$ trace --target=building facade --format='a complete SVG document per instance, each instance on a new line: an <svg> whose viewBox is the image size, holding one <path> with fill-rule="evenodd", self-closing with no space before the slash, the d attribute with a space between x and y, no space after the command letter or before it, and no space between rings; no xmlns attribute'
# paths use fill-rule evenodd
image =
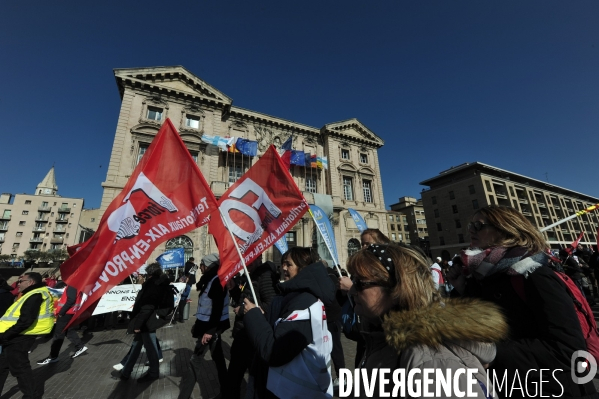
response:
<svg viewBox="0 0 599 399"><path fill-rule="evenodd" d="M478 208L489 205L501 205L513 207L522 213L532 224L540 229L599 202L599 199L545 182L478 162L462 164L442 172L437 176L419 183L429 187L422 196L433 256L439 256L444 249L452 255L469 244L468 223ZM566 222L543 233L549 245L554 248L570 244L583 232L582 245L594 245L596 241L597 227L599 222L597 210Z"/></svg>
<svg viewBox="0 0 599 399"><path fill-rule="evenodd" d="M404 222L402 226L408 239L407 243L420 246L428 255L429 253L429 248L428 231L422 199L417 199L413 197L400 197L399 202L390 206L391 210L399 212L405 216L403 220Z"/></svg>
<svg viewBox="0 0 599 399"><path fill-rule="evenodd" d="M404 213L398 212L392 210L387 212L387 222L388 238L393 242L409 244L411 243L410 236L409 237L408 218Z"/></svg>
<svg viewBox="0 0 599 399"><path fill-rule="evenodd" d="M52 167L44 179L37 187L33 195L23 194L14 195L7 193L0 194L0 254L8 254L15 259L20 257L28 250L39 250L46 251L54 249L63 249L78 242L78 229L80 217L85 200L77 198L66 198L58 195L58 188L56 184L54 167Z"/></svg>
<svg viewBox="0 0 599 399"><path fill-rule="evenodd" d="M384 143L379 137L356 119L330 123L318 128L234 106L232 99L180 66L147 68L119 69L114 70L117 85L122 101L112 152L105 182L100 212L100 217L124 185L164 121L170 118L217 198L221 196L273 143L278 147L293 135L293 149L328 158L328 170L294 165L290 172L309 204L324 203L329 205L340 261L343 266L349 255L354 252L356 239L359 247L359 232L347 210L353 208L361 213L368 225L380 229L387 234L386 214L377 151ZM196 258L218 250L205 226L161 245L152 255L152 259L167 248L184 247L188 257L193 254ZM258 157L250 157L219 151L218 147L201 141L203 135L244 138L258 142ZM311 246L316 235L313 223L308 214L290 232L287 237L290 245ZM266 254L266 259L276 260L278 251L270 249Z"/></svg>

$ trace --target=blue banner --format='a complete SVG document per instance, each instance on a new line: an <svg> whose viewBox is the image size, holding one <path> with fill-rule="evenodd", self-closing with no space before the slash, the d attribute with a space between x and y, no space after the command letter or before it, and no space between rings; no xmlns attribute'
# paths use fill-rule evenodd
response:
<svg viewBox="0 0 599 399"><path fill-rule="evenodd" d="M239 138L236 143L236 148L238 151L244 155L252 156L256 156L257 154L257 142Z"/></svg>
<svg viewBox="0 0 599 399"><path fill-rule="evenodd" d="M337 251L336 247L334 234L332 226L326 214L322 209L315 205L310 205L310 212L326 245L336 266L339 264ZM334 266L330 265L332 267Z"/></svg>
<svg viewBox="0 0 599 399"><path fill-rule="evenodd" d="M357 227L361 234L363 232L368 228L364 220L358 212L353 209L349 208L348 209L348 210L354 221Z"/></svg>
<svg viewBox="0 0 599 399"><path fill-rule="evenodd" d="M288 251L288 247L286 239L286 235L284 235L277 241L274 244L276 247L280 252L282 254L286 253Z"/></svg>
<svg viewBox="0 0 599 399"><path fill-rule="evenodd" d="M165 252L156 259L161 265L163 269L167 269L180 267L184 267L185 263L184 258L184 252L185 252L184 248L178 248L170 250Z"/></svg>
<svg viewBox="0 0 599 399"><path fill-rule="evenodd" d="M303 151L299 151L293 150L292 153L290 160L290 164L294 165L305 166L305 154Z"/></svg>

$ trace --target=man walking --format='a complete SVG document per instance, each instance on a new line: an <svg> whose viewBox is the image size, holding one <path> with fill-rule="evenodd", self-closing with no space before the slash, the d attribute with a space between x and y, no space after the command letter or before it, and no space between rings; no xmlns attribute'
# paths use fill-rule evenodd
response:
<svg viewBox="0 0 599 399"><path fill-rule="evenodd" d="M57 362L61 347L64 341L65 335L75 346L76 352L70 357L74 359L89 349L83 343L77 333L72 327L64 331L66 327L80 307L82 302L82 293L77 291L75 287L67 286L57 305L56 312L57 319L54 331L54 335L50 351L50 356L37 362L38 365L46 365L52 363Z"/></svg>
<svg viewBox="0 0 599 399"><path fill-rule="evenodd" d="M198 309L196 315L196 321L192 330L193 337L198 339L193 353L188 370L181 380L179 399L189 399L193 391L196 381L199 382L201 374L201 362L208 348L216 365L221 394L226 390L227 378L227 370L222 348L221 334L230 327L229 316L229 295L227 289L223 288L217 274L219 263L219 255L215 253L203 257L200 264L200 269L203 275L197 285L199 293Z"/></svg>
<svg viewBox="0 0 599 399"><path fill-rule="evenodd" d="M186 284L185 290L182 294L179 302L178 311L178 317L179 321L183 322L183 315L186 304L191 291L192 286L196 284L196 273L198 269L197 265L194 262L195 260L192 256L185 264L183 280Z"/></svg>
<svg viewBox="0 0 599 399"><path fill-rule="evenodd" d="M37 336L50 333L54 324L53 309L53 300L39 273L29 272L20 277L17 283L21 297L12 305L0 319L0 344L2 348L0 355L0 394L10 371L17 380L19 388L23 394L23 399L40 398L36 392L36 386L28 356Z"/></svg>

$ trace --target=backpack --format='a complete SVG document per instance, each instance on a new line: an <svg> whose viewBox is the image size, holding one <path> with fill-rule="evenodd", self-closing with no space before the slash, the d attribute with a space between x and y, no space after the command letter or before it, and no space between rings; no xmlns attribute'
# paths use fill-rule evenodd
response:
<svg viewBox="0 0 599 399"><path fill-rule="evenodd" d="M575 311L578 318L583 335L586 342L588 352L592 354L595 359L599 359L599 334L592 310L584 295L572 279L563 273L553 270L554 274L563 282L566 287L566 291L572 300ZM512 286L520 298L526 303L526 299L524 289L524 280L523 276L513 276L510 278Z"/></svg>
<svg viewBox="0 0 599 399"><path fill-rule="evenodd" d="M150 332L167 325L172 319L175 312L175 297L179 295L179 292L174 285L169 285L169 289L164 294L159 304L147 321L146 325Z"/></svg>

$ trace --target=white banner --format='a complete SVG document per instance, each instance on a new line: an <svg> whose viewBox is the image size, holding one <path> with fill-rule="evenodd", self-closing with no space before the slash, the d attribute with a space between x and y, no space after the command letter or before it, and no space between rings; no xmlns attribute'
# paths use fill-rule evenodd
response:
<svg viewBox="0 0 599 399"><path fill-rule="evenodd" d="M140 284L128 284L124 285L119 285L114 287L103 295L92 315L96 315L118 311L124 311L131 312L133 308L137 294L141 288ZM185 283L173 283L179 292L179 294L174 296L175 302L175 306L177 306L181 295L185 289L186 285Z"/></svg>

